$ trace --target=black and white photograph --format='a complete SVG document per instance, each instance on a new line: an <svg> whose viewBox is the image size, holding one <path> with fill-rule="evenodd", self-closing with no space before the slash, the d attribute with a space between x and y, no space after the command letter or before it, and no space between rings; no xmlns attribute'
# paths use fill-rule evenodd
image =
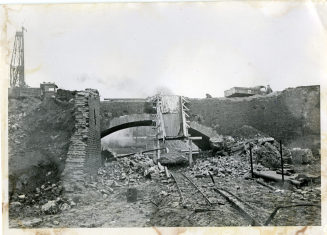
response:
<svg viewBox="0 0 327 235"><path fill-rule="evenodd" d="M327 74L327 5L325 1L215 1L211 2L125 2L62 4L13 4L1 5L1 84L5 101L1 120L6 122L2 127L2 154L2 184L3 220L4 234L11 234L19 229L102 228L145 228L151 234L161 234L160 228L178 227L180 234L194 234L184 227L217 228L213 234L223 227L258 228L257 234L264 228L294 226L275 234L323 234L326 229L322 212L323 185L322 172L323 149L322 126L327 113L321 99Z"/></svg>

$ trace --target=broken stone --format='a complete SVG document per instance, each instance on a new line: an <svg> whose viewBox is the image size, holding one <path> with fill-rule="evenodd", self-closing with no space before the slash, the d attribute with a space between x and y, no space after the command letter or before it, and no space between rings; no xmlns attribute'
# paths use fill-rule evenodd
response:
<svg viewBox="0 0 327 235"><path fill-rule="evenodd" d="M268 142L267 141L264 145L256 146L253 150L253 155L257 157L257 161L263 165L264 166L270 168L276 168L280 166L280 157L279 150L273 145Z"/></svg>
<svg viewBox="0 0 327 235"><path fill-rule="evenodd" d="M160 196L167 196L169 194L165 191L161 191L160 194Z"/></svg>
<svg viewBox="0 0 327 235"><path fill-rule="evenodd" d="M21 203L19 202L12 202L9 204L13 207L16 207L21 206Z"/></svg>
<svg viewBox="0 0 327 235"><path fill-rule="evenodd" d="M75 202L71 200L72 201L69 201L71 207L72 205L72 207L76 205L76 203Z"/></svg>
<svg viewBox="0 0 327 235"><path fill-rule="evenodd" d="M42 223L42 219L38 218L36 218L29 220L25 220L21 221L21 225L24 227L34 227Z"/></svg>
<svg viewBox="0 0 327 235"><path fill-rule="evenodd" d="M110 186L113 187L119 187L122 185L119 184L115 181L114 180ZM113 191L113 189L109 188L112 193Z"/></svg>
<svg viewBox="0 0 327 235"><path fill-rule="evenodd" d="M57 212L57 206L56 201L52 200L54 201L49 201L45 204L41 206L41 210L45 213L48 214Z"/></svg>
<svg viewBox="0 0 327 235"><path fill-rule="evenodd" d="M69 209L71 207L66 203L62 203L64 204L60 205L59 209L60 207L60 210L64 211Z"/></svg>
<svg viewBox="0 0 327 235"><path fill-rule="evenodd" d="M52 223L55 225L59 225L59 221L54 220Z"/></svg>

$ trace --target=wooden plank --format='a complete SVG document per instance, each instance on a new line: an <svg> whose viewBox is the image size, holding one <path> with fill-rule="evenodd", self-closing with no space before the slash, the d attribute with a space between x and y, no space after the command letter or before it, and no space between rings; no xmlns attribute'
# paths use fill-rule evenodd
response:
<svg viewBox="0 0 327 235"><path fill-rule="evenodd" d="M202 140L202 137L189 137L189 139L194 140Z"/></svg>

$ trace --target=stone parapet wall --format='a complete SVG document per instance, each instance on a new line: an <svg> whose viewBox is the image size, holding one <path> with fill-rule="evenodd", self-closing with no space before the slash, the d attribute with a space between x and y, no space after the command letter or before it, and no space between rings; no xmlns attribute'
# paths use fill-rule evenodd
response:
<svg viewBox="0 0 327 235"><path fill-rule="evenodd" d="M39 88L21 87L11 87L13 88L8 88L8 97L11 98L28 97L37 97L41 96L41 89Z"/></svg>
<svg viewBox="0 0 327 235"><path fill-rule="evenodd" d="M156 110L152 108L152 104L151 102L147 102L145 99L143 100L136 99L136 101L131 101L133 100L121 102L116 100L108 101L101 101L100 109L101 119L101 128L104 129L108 127L112 123L110 123L112 119L126 115L137 114L155 114Z"/></svg>

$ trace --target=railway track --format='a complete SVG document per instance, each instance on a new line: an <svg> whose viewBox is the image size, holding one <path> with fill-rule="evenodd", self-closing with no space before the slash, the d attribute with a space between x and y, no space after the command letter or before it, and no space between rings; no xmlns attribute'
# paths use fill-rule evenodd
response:
<svg viewBox="0 0 327 235"><path fill-rule="evenodd" d="M169 216L166 218L170 218L175 222L166 221L161 225L168 226L176 226L176 224L186 226L197 224L203 226L214 226L223 224L227 226L256 226L269 225L272 221L279 210L287 210L294 207L308 207L312 206L319 207L319 205L308 203L301 203L289 201L285 198L285 202L277 203L266 203L263 201L254 200L257 193L253 195L247 190L243 191L233 190L236 184L225 182L218 182L218 178L211 176L212 184L210 183L209 178L194 178L183 172L170 170L171 180L168 187L169 192L159 207L162 212L158 218L158 222L164 215L166 209ZM266 186L261 193L270 193ZM180 215L175 217L171 215L172 211Z"/></svg>
<svg viewBox="0 0 327 235"><path fill-rule="evenodd" d="M191 178L182 173L176 172L170 172L171 175L175 182L178 193L180 197L180 203L183 208L194 208L195 205L204 206L211 206L219 204L219 203L210 200L206 193L196 185Z"/></svg>
<svg viewBox="0 0 327 235"><path fill-rule="evenodd" d="M257 208L251 205L243 199L234 194L226 189L215 187L205 187L205 190L202 190L191 178L184 174L179 172L169 172L174 180L179 196L179 200L181 207L186 208L193 209L195 213L201 212L222 211L226 208L238 213L242 217L247 221L249 225L258 226L262 225L264 222L264 217L261 221L261 216L257 217L260 213ZM220 208L223 206L225 208Z"/></svg>

